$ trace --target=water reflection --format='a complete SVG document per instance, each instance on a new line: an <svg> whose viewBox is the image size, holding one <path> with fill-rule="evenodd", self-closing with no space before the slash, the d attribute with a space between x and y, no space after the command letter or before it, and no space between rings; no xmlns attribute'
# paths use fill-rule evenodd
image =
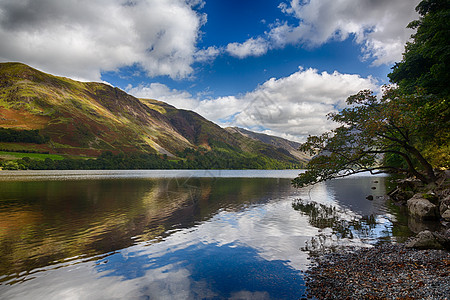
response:
<svg viewBox="0 0 450 300"><path fill-rule="evenodd" d="M257 178L194 178L134 179L123 180L7 181L1 183L0 230L1 274L0 294L9 299L43 299L75 297L93 299L111 296L122 298L134 297L197 299L204 297L295 298L303 295L303 278L297 266L306 261L305 256L297 259L298 245L302 244L306 230L297 227L305 222L289 206L296 191L291 188L289 179ZM291 220L281 221L291 214ZM286 235L283 230L288 230L293 235Z"/></svg>
<svg viewBox="0 0 450 300"><path fill-rule="evenodd" d="M308 241L302 249L309 252L313 255L317 255L336 250L343 245L347 246L350 244L350 240L354 240L357 235L358 241L363 240L375 240L382 237L374 232L379 226L381 222L373 215L360 217L355 215L351 216L341 211L335 206L328 206L323 204L312 202L308 202L298 198L292 205L294 209L300 211L306 215L310 224L320 229L319 234ZM388 230L385 235L389 236Z"/></svg>
<svg viewBox="0 0 450 300"><path fill-rule="evenodd" d="M77 181L70 176L64 180L44 180L44 176L36 180L0 180L0 298L13 299L53 299L70 298L89 299L122 298L179 299L293 299L302 297L304 290L304 279L302 273L309 265L308 257L315 251L332 248L337 244L361 244L377 241L381 238L391 239L395 232L392 228L397 219L380 196L384 194L383 177L376 180L370 177L334 181L307 189L298 190L291 187L289 178L248 178L216 177L124 178L116 175L110 179L95 177L88 179L77 173ZM373 202L365 199L369 192L374 196Z"/></svg>
<svg viewBox="0 0 450 300"><path fill-rule="evenodd" d="M322 194L299 198L292 203L292 207L307 217L310 224L319 229L319 233L306 242L302 250L307 251L312 255L320 255L327 252L333 252L344 246L354 245L359 246L366 246L377 243L397 241L401 241L412 234L407 225L407 219L404 211L399 207L395 207L386 197L386 177L377 177L364 176L357 178L346 178L328 182L320 187ZM324 197L323 192L329 193Z"/></svg>
<svg viewBox="0 0 450 300"><path fill-rule="evenodd" d="M0 252L2 259L0 263L0 274L18 273L59 262L69 257L91 256L126 248L138 242L160 240L171 233L174 229L190 227L210 217L220 209L233 210L256 203L262 203L279 192L270 183L274 179L206 179L190 178L192 179L128 180L39 181L35 182L2 182L0 193L1 204L0 213Z"/></svg>

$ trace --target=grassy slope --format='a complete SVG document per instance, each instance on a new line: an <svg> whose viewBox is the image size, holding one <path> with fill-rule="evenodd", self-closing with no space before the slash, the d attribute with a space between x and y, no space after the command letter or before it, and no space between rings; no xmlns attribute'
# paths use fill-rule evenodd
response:
<svg viewBox="0 0 450 300"><path fill-rule="evenodd" d="M150 109L135 98L116 88L100 83L84 83L43 73L22 64L14 63L0 64L0 126L13 128L30 129L40 129L42 133L51 137L52 142L48 146L52 152L72 153L76 152L91 154L105 150L119 151L170 152L181 150L185 147L190 146L189 142L176 131L162 114Z"/></svg>
<svg viewBox="0 0 450 300"><path fill-rule="evenodd" d="M64 156L54 154L50 154L30 153L26 153L10 152L0 151L0 159L11 160L20 159L26 157L28 157L32 159L43 160L47 158L54 160L61 160L65 158Z"/></svg>
<svg viewBox="0 0 450 300"><path fill-rule="evenodd" d="M39 129L41 134L49 136L51 140L48 144L38 146L38 150L61 154L95 156L105 150L110 150L114 152L125 151L156 152L171 155L188 148L202 148L240 153L244 152L256 155L261 155L295 164L299 160L287 152L242 135L232 134L194 112L179 109L160 101L148 99L138 99L116 88L100 83L84 83L61 77L49 75L19 63L0 63L0 127L23 129ZM27 150L37 145L2 143L1 150Z"/></svg>
<svg viewBox="0 0 450 300"><path fill-rule="evenodd" d="M297 157L285 150L246 136L242 134L231 132L207 120L195 112L178 109L163 102L151 99L141 99L141 101L153 109L157 110L166 115L174 127L180 132L192 143L196 145L201 146L207 149L216 148L221 148L221 150L233 150L253 154L266 156L272 159L295 163L306 160Z"/></svg>
<svg viewBox="0 0 450 300"><path fill-rule="evenodd" d="M295 142L287 140L282 138L264 134L252 132L241 128L235 127L229 127L224 129L236 136L242 135L249 138L268 144L272 145L277 148L283 149L293 156L297 158L302 161L306 161L310 159L310 156L307 154L298 150L300 143Z"/></svg>

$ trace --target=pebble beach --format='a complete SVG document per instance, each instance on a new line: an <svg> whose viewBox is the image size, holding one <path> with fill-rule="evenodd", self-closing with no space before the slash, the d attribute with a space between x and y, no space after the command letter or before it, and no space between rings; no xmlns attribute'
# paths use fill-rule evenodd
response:
<svg viewBox="0 0 450 300"><path fill-rule="evenodd" d="M419 250L406 247L402 244L383 244L368 248L349 248L314 258L312 267L309 269L307 283L308 299L441 299L450 299L450 252L443 250Z"/></svg>

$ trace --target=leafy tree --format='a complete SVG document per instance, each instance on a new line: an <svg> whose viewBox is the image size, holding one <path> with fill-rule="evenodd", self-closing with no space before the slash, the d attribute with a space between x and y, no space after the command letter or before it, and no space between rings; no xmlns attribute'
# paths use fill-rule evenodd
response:
<svg viewBox="0 0 450 300"><path fill-rule="evenodd" d="M293 184L298 187L330 179L367 171L374 172L396 172L416 177L426 183L436 180L433 168L449 168L450 162L450 131L449 104L450 80L449 75L450 47L448 43L450 39L450 0L422 0L416 8L420 15L420 19L412 22L407 26L418 31L412 36L413 40L406 45L403 60L394 66L392 73L388 75L393 83L397 84L398 88L387 88L379 99L370 91L362 91L348 98L346 103L351 106L328 117L342 125L336 129L319 136L309 136L306 143L302 144L301 149L316 155L307 165L308 171L293 180Z"/></svg>
<svg viewBox="0 0 450 300"><path fill-rule="evenodd" d="M306 142L302 144L300 150L309 151L311 155L316 154L307 165L308 170L292 181L295 186L300 187L318 182L362 172L394 172L416 177L425 183L429 183L436 180L432 165L423 154L421 147L426 139L427 134L431 129L442 125L445 115L431 114L427 104L432 96L416 94L412 95L405 95L392 88L386 88L380 100L371 91L365 90L347 98L348 107L337 113L329 114L330 119L341 124L341 126L331 131L318 136L309 136ZM447 132L450 127L446 124Z"/></svg>
<svg viewBox="0 0 450 300"><path fill-rule="evenodd" d="M50 139L46 136L42 136L39 132L39 130L19 130L8 128L4 128L0 127L0 142L14 142L33 143L42 144L47 143Z"/></svg>
<svg viewBox="0 0 450 300"><path fill-rule="evenodd" d="M417 87L423 88L429 93L445 97L450 95L450 72L449 68L450 56L450 0L424 0L419 3L415 10L421 15L420 19L409 23L408 28L416 29L416 33L412 35L412 41L407 43L402 61L394 65L393 70L388 76L392 82L398 84L403 92L408 93L414 93Z"/></svg>

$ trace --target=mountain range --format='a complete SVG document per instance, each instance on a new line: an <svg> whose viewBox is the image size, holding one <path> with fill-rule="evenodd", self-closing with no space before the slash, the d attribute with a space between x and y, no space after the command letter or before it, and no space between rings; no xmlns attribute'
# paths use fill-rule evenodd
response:
<svg viewBox="0 0 450 300"><path fill-rule="evenodd" d="M175 159L183 159L186 149L203 153L218 152L249 157L263 157L269 160L298 165L306 161L308 157L296 150L299 144L281 138L260 134L239 128L223 128L192 111L180 109L163 102L152 99L139 99L117 88L103 83L91 82L81 82L44 73L21 63L0 63L0 128L19 131L36 130L41 135L46 137L45 142L39 143L13 142L0 139L0 149L6 151L30 151L86 157L96 157L107 150L113 153L149 153L163 155Z"/></svg>

